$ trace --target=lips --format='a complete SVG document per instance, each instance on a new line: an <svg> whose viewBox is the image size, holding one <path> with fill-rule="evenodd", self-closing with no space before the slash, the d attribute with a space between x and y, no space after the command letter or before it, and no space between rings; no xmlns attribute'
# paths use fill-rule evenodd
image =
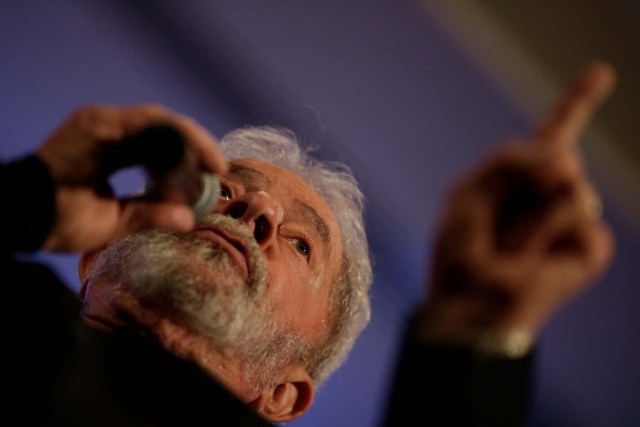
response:
<svg viewBox="0 0 640 427"><path fill-rule="evenodd" d="M217 228L209 227L204 228L199 228L193 231L193 234L212 242L223 248L229 255L233 262L240 270L243 276L243 280L246 281L249 276L250 265L247 247L241 239Z"/></svg>

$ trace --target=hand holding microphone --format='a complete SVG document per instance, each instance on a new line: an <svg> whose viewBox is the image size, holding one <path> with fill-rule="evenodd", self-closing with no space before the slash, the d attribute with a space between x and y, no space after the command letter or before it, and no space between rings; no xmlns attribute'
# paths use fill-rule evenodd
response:
<svg viewBox="0 0 640 427"><path fill-rule="evenodd" d="M151 228L160 228L187 232L210 212L218 199L219 189L215 176L227 173L227 162L218 151L215 138L191 119L157 106L111 107L107 106L91 106L76 111L53 132L36 153L50 174L55 191L55 218L42 249L68 252L95 249L129 233ZM144 196L118 199L113 196L108 180L115 171L130 166L143 166L148 173L148 185Z"/></svg>
<svg viewBox="0 0 640 427"><path fill-rule="evenodd" d="M198 167L197 156L194 149L185 143L183 135L173 126L161 124L151 126L136 135L126 144L127 155L131 157L126 160L134 164L141 164L145 166L149 176L145 192L145 196L152 199L173 201L188 204L193 211L196 222L201 222L212 210L217 202L220 195L220 182L214 174L200 171Z"/></svg>

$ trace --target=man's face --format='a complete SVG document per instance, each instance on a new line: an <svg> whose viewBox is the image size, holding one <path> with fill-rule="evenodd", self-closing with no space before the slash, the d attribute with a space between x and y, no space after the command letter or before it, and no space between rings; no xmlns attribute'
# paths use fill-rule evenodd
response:
<svg viewBox="0 0 640 427"><path fill-rule="evenodd" d="M195 331L200 332L199 323L206 330L208 325L215 330L211 334L221 347L244 340L243 347L267 346L264 338L285 331L314 339L324 338L330 323L327 318L330 287L338 275L342 256L341 238L336 220L323 198L292 172L265 162L245 159L232 162L230 171L222 180L223 194L211 217L199 224L194 231L184 234L157 232L141 233L121 242L104 252L85 274L82 294L85 300L84 316L92 322L113 328L122 325L121 310L140 310L141 306L165 313L170 317L192 316ZM123 296L134 295L135 304L128 302L119 308ZM157 323L157 318L152 318L149 323Z"/></svg>
<svg viewBox="0 0 640 427"><path fill-rule="evenodd" d="M250 226L268 265L268 277L265 297L277 311L282 320L295 325L297 330L311 336L323 332L322 328L326 319L330 286L338 275L342 256L341 236L334 216L324 199L293 173L277 166L257 160L239 160L232 163L230 171L222 181L223 199L213 211L236 218Z"/></svg>

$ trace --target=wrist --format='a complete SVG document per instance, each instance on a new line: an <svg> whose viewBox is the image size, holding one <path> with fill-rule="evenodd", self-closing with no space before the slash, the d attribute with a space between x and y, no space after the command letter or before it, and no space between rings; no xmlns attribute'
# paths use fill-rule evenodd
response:
<svg viewBox="0 0 640 427"><path fill-rule="evenodd" d="M498 317L479 317L477 312L461 310L459 306L435 306L429 303L420 309L418 324L418 338L423 344L462 348L466 349L481 357L516 359L523 357L529 353L533 347L537 338L537 329L526 323L500 321Z"/></svg>

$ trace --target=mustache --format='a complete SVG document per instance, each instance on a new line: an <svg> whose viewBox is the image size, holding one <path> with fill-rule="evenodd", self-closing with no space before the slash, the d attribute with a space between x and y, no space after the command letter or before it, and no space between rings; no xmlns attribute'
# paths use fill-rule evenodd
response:
<svg viewBox="0 0 640 427"><path fill-rule="evenodd" d="M211 214L197 224L196 229L216 229L233 238L241 241L247 260L249 269L248 286L248 290L256 296L264 291L267 279L266 275L267 267L267 260L255 237L252 229L244 222L227 215L219 214Z"/></svg>
<svg viewBox="0 0 640 427"><path fill-rule="evenodd" d="M196 229L207 228L219 228L234 235L235 237L239 237L250 241L257 246L257 242L253 233L247 224L230 216L221 214L211 214L199 222Z"/></svg>

